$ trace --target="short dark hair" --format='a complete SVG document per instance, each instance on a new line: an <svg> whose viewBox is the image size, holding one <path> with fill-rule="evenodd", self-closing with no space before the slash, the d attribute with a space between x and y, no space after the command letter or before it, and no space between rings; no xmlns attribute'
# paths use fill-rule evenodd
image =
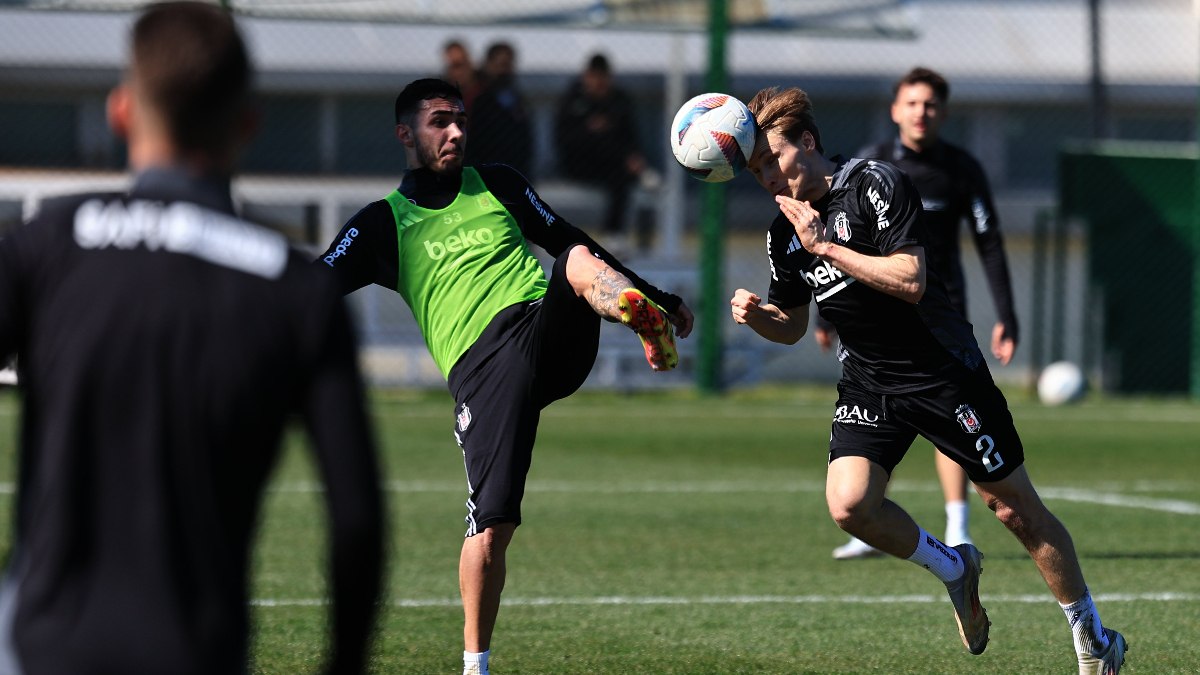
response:
<svg viewBox="0 0 1200 675"><path fill-rule="evenodd" d="M228 144L235 138L237 117L249 103L252 70L244 43L231 16L215 5L199 2L167 2L150 6L134 24L132 35L131 73L140 93L161 118L172 141L185 150L210 149Z"/></svg>
<svg viewBox="0 0 1200 675"><path fill-rule="evenodd" d="M485 52L485 60L490 61L502 53L506 53L511 56L515 56L515 49L510 43L503 41L492 43Z"/></svg>
<svg viewBox="0 0 1200 675"><path fill-rule="evenodd" d="M395 101L395 118L396 124L400 124L407 118L416 112L421 101L435 99L455 100L462 101L463 97L459 87L439 78L424 78L413 81L406 86L397 97Z"/></svg>
<svg viewBox="0 0 1200 675"><path fill-rule="evenodd" d="M588 71L604 74L611 74L611 66L608 58L602 53L596 53L590 57L587 68Z"/></svg>
<svg viewBox="0 0 1200 675"><path fill-rule="evenodd" d="M893 98L897 95L901 87L921 83L928 85L933 91L936 97L943 103L949 102L949 85L943 76L931 69L919 66L914 68L900 78L893 86Z"/></svg>

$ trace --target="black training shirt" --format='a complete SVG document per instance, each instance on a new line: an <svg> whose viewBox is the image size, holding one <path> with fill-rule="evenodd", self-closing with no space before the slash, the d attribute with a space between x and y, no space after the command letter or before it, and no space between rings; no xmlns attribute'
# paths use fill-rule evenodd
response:
<svg viewBox="0 0 1200 675"><path fill-rule="evenodd" d="M769 228L767 239L772 275L767 302L783 309L805 306L815 297L820 316L834 325L840 337L843 377L877 393L898 393L930 388L963 367L972 371L983 364L982 355L965 319L950 305L940 278L929 270L924 297L915 305L867 286L803 249L789 219L780 214ZM907 246L924 246L927 239L922 222L922 207L909 178L895 167L883 162L853 159L840 165L832 177L831 191L812 205L818 212L830 240L864 255L887 256Z"/></svg>
<svg viewBox="0 0 1200 675"><path fill-rule="evenodd" d="M109 673L244 673L247 659L248 563L259 503L289 415L299 414L308 426L330 511L334 648L341 665L352 670L362 663L380 576L382 529L378 477L350 326L337 288L278 234L234 217L227 181L204 182L171 171L144 172L129 194L88 194L48 201L33 220L0 239L0 356L18 355L23 406L16 534L2 595L15 601L15 615L0 624L0 652L10 636L25 675Z"/></svg>
<svg viewBox="0 0 1200 675"><path fill-rule="evenodd" d="M940 142L923 152L917 153L896 139L863 149L860 157L888 161L907 173L919 192L925 213L925 225L929 235L926 244L927 264L943 279L952 304L967 317L966 289L961 257L959 229L964 221L968 223L986 275L999 320L1007 326L1013 339L1017 338L1017 321L1014 308L1010 274L1003 246L1003 239L987 179L981 165L966 151L950 143Z"/></svg>

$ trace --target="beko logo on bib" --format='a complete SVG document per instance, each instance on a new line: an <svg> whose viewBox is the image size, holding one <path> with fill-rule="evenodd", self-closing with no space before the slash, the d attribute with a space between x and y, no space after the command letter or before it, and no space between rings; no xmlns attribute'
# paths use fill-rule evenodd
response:
<svg viewBox="0 0 1200 675"><path fill-rule="evenodd" d="M481 244L490 244L496 239L490 229L485 228L469 231L460 228L456 234L452 235L441 241L424 240L423 244L431 260L440 260L448 253L456 253Z"/></svg>
<svg viewBox="0 0 1200 675"><path fill-rule="evenodd" d="M352 227L347 230L346 234L339 242L333 252L323 258L323 262L332 267L336 258L346 254L347 250L359 233L359 231L355 228Z"/></svg>

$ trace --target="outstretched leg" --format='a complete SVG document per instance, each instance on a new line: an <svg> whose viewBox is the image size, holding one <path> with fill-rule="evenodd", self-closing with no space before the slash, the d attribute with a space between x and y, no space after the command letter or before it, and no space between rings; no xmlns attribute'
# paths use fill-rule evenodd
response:
<svg viewBox="0 0 1200 675"><path fill-rule="evenodd" d="M842 529L879 550L914 563L929 571L945 584L952 603L963 643L973 655L982 653L987 646L990 622L978 598L978 583L981 567L982 554L970 543L951 548L927 533L897 504L884 497L889 476L882 466L863 457L843 456L835 459L828 465L826 497L831 516Z"/></svg>
<svg viewBox="0 0 1200 675"><path fill-rule="evenodd" d="M1062 523L1044 505L1028 477L1025 467L1021 466L1002 481L976 483L976 490L988 506L1025 547L1052 593L1064 611L1071 627L1081 675L1117 675L1123 663L1127 646L1125 638L1114 630L1104 628L1085 582L1070 534Z"/></svg>
<svg viewBox="0 0 1200 675"><path fill-rule="evenodd" d="M670 370L679 363L670 318L664 310L634 287L630 279L593 255L586 246L578 245L570 251L567 263L567 280L580 298L584 298L598 315L609 321L619 321L632 329L642 342L647 360L654 370Z"/></svg>
<svg viewBox="0 0 1200 675"><path fill-rule="evenodd" d="M1031 484L1025 467L1021 466L1002 481L980 483L976 485L976 490L1001 522L1025 547L1052 593L1060 603L1070 603L1082 596L1087 590L1070 534L1059 520L1048 510Z"/></svg>
<svg viewBox="0 0 1200 675"><path fill-rule="evenodd" d="M577 245L569 252L566 267L567 281L578 296L584 299L598 315L609 321L615 322L620 321L621 314L618 305L619 296L621 291L632 286L631 280L596 256L584 245Z"/></svg>

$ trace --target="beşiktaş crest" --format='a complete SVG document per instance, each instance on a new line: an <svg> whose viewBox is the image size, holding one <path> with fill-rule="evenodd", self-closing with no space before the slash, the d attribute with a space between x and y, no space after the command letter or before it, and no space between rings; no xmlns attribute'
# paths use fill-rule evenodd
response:
<svg viewBox="0 0 1200 675"><path fill-rule="evenodd" d="M982 427L982 422L971 406L966 403L957 407L955 414L958 422L965 432L973 434L978 433Z"/></svg>
<svg viewBox="0 0 1200 675"><path fill-rule="evenodd" d="M851 230L848 218L845 212L838 212L834 218L834 232L838 241L844 243L849 241L851 237Z"/></svg>

